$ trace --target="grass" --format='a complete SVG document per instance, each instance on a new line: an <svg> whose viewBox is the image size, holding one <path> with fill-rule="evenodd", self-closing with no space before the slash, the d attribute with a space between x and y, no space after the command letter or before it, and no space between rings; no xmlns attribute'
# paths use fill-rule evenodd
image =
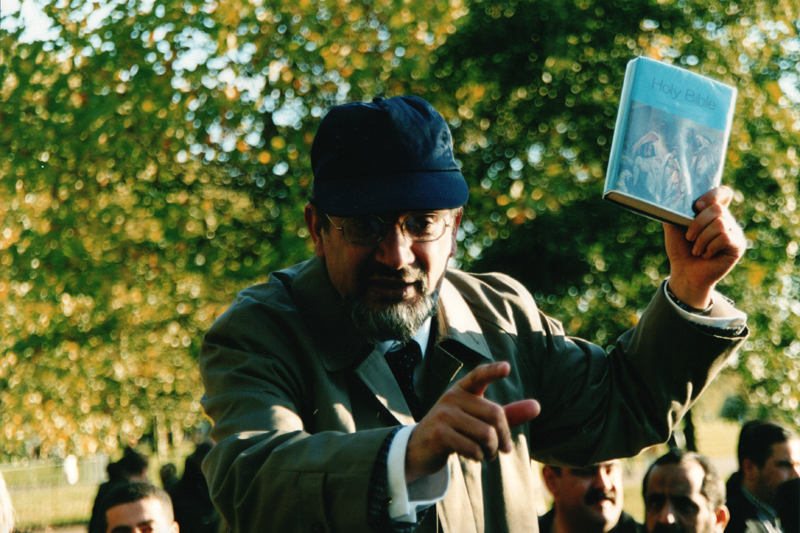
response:
<svg viewBox="0 0 800 533"><path fill-rule="evenodd" d="M85 465L81 465L80 481L72 486L65 483L60 468L23 469L8 470L3 474L8 484L19 530L40 530L48 527L81 524L88 524L91 515L91 511L100 482L97 473L93 476L84 470ZM180 476L182 472L185 458L192 450L192 443L187 443L174 451L168 460L178 466ZM148 469L148 479L160 487L159 469L162 463L153 455Z"/></svg>
<svg viewBox="0 0 800 533"><path fill-rule="evenodd" d="M21 529L28 529L46 526L56 526L69 524L88 523L92 506L98 487L94 485L61 485L36 488L29 488L17 490L12 493L12 501L17 517L17 521Z"/></svg>

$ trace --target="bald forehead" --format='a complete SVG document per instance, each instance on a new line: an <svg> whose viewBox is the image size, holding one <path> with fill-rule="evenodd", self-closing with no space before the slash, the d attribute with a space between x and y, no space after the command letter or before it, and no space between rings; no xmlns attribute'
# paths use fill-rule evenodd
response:
<svg viewBox="0 0 800 533"><path fill-rule="evenodd" d="M705 472L702 466L694 460L687 460L680 463L674 464L658 465L654 467L649 477L647 491L649 493L656 490L670 494L676 494L684 495L699 494L702 488Z"/></svg>

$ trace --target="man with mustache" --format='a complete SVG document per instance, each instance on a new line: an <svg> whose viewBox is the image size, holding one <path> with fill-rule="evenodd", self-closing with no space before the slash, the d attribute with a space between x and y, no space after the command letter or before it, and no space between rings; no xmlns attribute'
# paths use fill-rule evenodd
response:
<svg viewBox="0 0 800 533"><path fill-rule="evenodd" d="M234 531L404 531L460 533L535 532L538 517L530 502L535 476L531 461L578 466L636 454L643 448L668 438L671 429L746 336L745 316L713 289L744 253L746 239L727 208L733 193L728 187L713 190L696 201L698 215L689 229L664 226L672 276L658 288L648 309L610 351L567 336L560 323L540 313L529 291L504 274L469 274L447 267L455 251L469 189L454 158L448 125L431 105L418 97L404 96L334 106L321 122L312 147L313 197L303 213L316 252L311 260L272 274L266 283L246 289L205 335L199 364L205 388L203 406L215 424L211 434L216 443L203 465L214 503Z"/></svg>
<svg viewBox="0 0 800 533"><path fill-rule="evenodd" d="M571 468L546 465L542 470L545 485L553 497L553 508L539 518L539 532L544 533L640 533L639 524L629 515L623 511L623 488L622 465L621 460L611 460L584 468Z"/></svg>
<svg viewBox="0 0 800 533"><path fill-rule="evenodd" d="M645 508L645 523L648 533L723 533L730 517L730 513L725 505L725 484L709 460L700 454L674 449L657 459L650 467L643 480L643 493Z"/></svg>

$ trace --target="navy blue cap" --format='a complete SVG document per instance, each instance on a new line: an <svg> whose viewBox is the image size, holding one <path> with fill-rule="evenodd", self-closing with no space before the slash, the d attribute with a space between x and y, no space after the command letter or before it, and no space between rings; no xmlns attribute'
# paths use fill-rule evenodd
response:
<svg viewBox="0 0 800 533"><path fill-rule="evenodd" d="M467 202L469 190L453 155L451 134L442 116L428 103L416 96L399 96L388 99L376 98L370 103L361 102L349 103L332 108L320 123L311 151L311 159L314 176L313 197L321 209L334 216L347 216L394 211L450 209L463 206Z"/></svg>

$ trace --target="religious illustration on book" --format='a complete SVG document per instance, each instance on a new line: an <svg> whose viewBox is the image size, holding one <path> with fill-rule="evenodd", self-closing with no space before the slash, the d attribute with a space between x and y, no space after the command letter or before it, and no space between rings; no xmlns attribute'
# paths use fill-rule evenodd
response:
<svg viewBox="0 0 800 533"><path fill-rule="evenodd" d="M722 165L718 154L722 153L721 147L725 142L725 133L700 124L693 121L632 100L627 123L627 133L622 150L617 190L676 211L691 213L692 202L703 193L713 187Z"/></svg>

